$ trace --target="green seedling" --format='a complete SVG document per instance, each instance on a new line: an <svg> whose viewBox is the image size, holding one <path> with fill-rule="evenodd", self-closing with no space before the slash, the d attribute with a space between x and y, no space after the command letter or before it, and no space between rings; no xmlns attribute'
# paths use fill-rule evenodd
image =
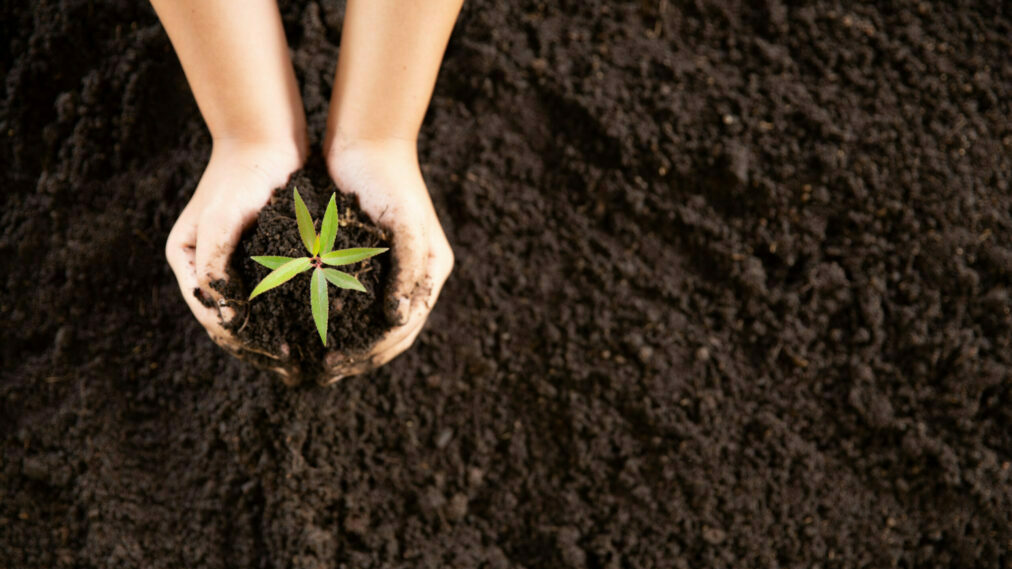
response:
<svg viewBox="0 0 1012 569"><path fill-rule="evenodd" d="M297 189L294 189L296 219L301 239L310 256L297 258L278 256L252 256L252 260L272 270L254 289L249 296L250 300L267 291L277 287L304 272L313 268L310 304L313 317L322 341L326 345L327 330L329 311L328 282L340 288L366 292L365 288L355 276L326 266L339 266L352 264L385 252L389 248L354 248L333 250L339 225L336 203L336 193L331 197L322 221L320 233L316 233L313 220Z"/></svg>

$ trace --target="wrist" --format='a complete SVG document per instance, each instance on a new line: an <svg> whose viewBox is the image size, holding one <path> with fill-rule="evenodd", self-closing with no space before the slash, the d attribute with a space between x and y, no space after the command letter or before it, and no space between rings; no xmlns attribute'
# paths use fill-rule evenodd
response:
<svg viewBox="0 0 1012 569"><path fill-rule="evenodd" d="M324 146L324 155L328 163L340 162L352 157L376 159L380 159L386 162L398 162L404 164L417 164L417 140L413 138L385 137L365 137L357 136L339 131L327 137Z"/></svg>
<svg viewBox="0 0 1012 569"><path fill-rule="evenodd" d="M211 161L223 161L247 163L252 163L271 171L283 172L287 175L303 166L308 156L308 142L305 138L301 140L291 139L272 139L256 140L226 137L215 137L212 142Z"/></svg>
<svg viewBox="0 0 1012 569"><path fill-rule="evenodd" d="M384 195L397 195L400 200L428 199L428 192L419 165L416 144L402 139L364 139L353 140L336 140L328 148L325 156L330 176L341 190L356 193L364 200L363 207L369 213L379 214L379 210L371 212L365 203L369 201L366 194L378 191Z"/></svg>
<svg viewBox="0 0 1012 569"><path fill-rule="evenodd" d="M395 170L402 172L417 172L420 178L416 141L396 138L372 139L355 139L343 137L334 137L325 149L325 158L332 176L337 182L362 171Z"/></svg>

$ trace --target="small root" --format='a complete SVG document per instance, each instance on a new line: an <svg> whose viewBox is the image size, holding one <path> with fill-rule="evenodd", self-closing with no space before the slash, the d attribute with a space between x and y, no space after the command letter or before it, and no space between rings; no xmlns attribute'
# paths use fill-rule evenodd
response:
<svg viewBox="0 0 1012 569"><path fill-rule="evenodd" d="M249 321L250 313L250 304L248 300L244 299L239 299L221 298L218 308L219 318L223 323L221 312L221 306L229 306L241 309L244 313L244 319L242 324L238 330L234 333L237 335L243 330Z"/></svg>
<svg viewBox="0 0 1012 569"><path fill-rule="evenodd" d="M237 337L245 328L249 321L250 311L247 306L247 310L245 312L245 317L243 322L239 328L235 333Z"/></svg>

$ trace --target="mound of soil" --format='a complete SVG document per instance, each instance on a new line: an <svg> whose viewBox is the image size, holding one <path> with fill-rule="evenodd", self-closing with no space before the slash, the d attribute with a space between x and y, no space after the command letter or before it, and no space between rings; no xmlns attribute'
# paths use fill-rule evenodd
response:
<svg viewBox="0 0 1012 569"><path fill-rule="evenodd" d="M864 3L703 0L692 2L468 2L455 30L420 142L421 164L458 263L414 348L380 370L322 389L309 381L294 389L217 349L189 313L163 257L164 239L201 175L211 144L169 42L145 2L57 0L7 5L0 27L2 206L0 210L0 567L459 567L463 568L1008 567L1012 550L1012 70L1012 25L1001 1ZM324 0L281 4L314 142L322 140L344 5Z"/></svg>
<svg viewBox="0 0 1012 569"><path fill-rule="evenodd" d="M390 247L389 237L360 210L355 197L341 193L329 179L324 162L315 155L307 166L292 175L285 187L276 189L271 201L261 210L256 222L243 236L232 259L233 279L220 285L220 290L236 311L236 317L226 325L245 346L241 357L269 370L280 362L298 369L302 377L322 379L326 354L332 352L352 354L366 350L392 326L384 313L384 295L392 265L391 255L382 255L339 269L356 276L366 289L365 293L328 286L330 304L326 347L321 341L311 313L309 272L247 302L248 294L271 270L253 261L251 256L274 255L290 257L306 257L307 253L299 235L294 209L293 190L297 188L316 223L317 232L331 195L337 194L337 207L340 224L334 250L358 247Z"/></svg>

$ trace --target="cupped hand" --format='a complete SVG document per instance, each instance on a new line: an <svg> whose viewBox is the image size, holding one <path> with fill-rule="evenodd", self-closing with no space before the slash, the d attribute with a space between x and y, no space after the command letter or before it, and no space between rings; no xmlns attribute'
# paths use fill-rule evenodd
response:
<svg viewBox="0 0 1012 569"><path fill-rule="evenodd" d="M386 315L393 328L371 347L359 353L330 352L325 359L326 369L322 382L329 383L383 365L410 347L422 329L454 265L454 256L435 211L419 167L414 141L391 140L334 144L326 153L329 173L340 191L357 196L361 208L376 224L390 232L395 266L392 282L384 293Z"/></svg>
<svg viewBox="0 0 1012 569"><path fill-rule="evenodd" d="M204 327L213 341L240 358L244 349L236 337L223 326L235 316L234 311L211 285L215 280L227 278L227 265L244 229L250 225L270 199L274 188L284 186L289 176L303 164L303 153L292 147L258 144L216 143L207 166L192 197L171 230L166 245L166 258L177 279L183 297L196 318ZM287 378L292 372L279 365L274 371Z"/></svg>

